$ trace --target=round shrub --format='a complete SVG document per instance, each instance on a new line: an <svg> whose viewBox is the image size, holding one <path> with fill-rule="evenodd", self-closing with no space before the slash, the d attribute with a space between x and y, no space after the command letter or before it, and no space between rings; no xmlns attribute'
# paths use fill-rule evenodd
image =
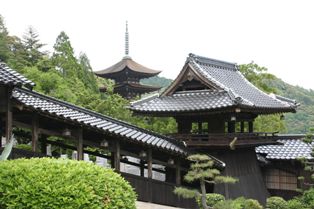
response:
<svg viewBox="0 0 314 209"><path fill-rule="evenodd" d="M257 200L252 199L248 199L244 202L244 206L243 209L263 209L263 208Z"/></svg>
<svg viewBox="0 0 314 209"><path fill-rule="evenodd" d="M214 193L208 193L210 194L206 194L206 201L208 206L213 207L216 203L225 201L225 197L223 195ZM201 202L201 198L197 198L197 202L200 208L201 209L203 208Z"/></svg>
<svg viewBox="0 0 314 209"><path fill-rule="evenodd" d="M58 209L118 209L122 208L129 209L135 209L135 205L136 195L130 185L119 174L115 173L110 169L105 169L96 165L82 161L76 161L60 159L44 158L35 158L31 159L20 159L0 162L0 208L7 209L37 209L41 208Z"/></svg>
<svg viewBox="0 0 314 209"><path fill-rule="evenodd" d="M288 203L281 197L274 196L269 198L268 197L266 204L266 208L269 209L287 209L288 207Z"/></svg>

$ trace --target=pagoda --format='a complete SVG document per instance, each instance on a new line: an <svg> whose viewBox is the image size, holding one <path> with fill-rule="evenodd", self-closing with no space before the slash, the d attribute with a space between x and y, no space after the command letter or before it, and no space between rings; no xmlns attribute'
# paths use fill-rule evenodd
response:
<svg viewBox="0 0 314 209"><path fill-rule="evenodd" d="M140 84L141 79L147 78L158 75L161 71L154 70L146 67L134 61L129 55L129 42L128 23L126 23L125 44L125 55L121 61L106 69L94 72L96 75L103 78L110 79L114 80L115 82L114 88L114 92L119 94L123 97L127 99L131 99L142 94L143 94L159 90L161 88L158 87ZM102 91L104 89L99 89Z"/></svg>
<svg viewBox="0 0 314 209"><path fill-rule="evenodd" d="M295 112L298 104L293 100L276 95L264 93L247 80L241 73L236 64L218 60L190 54L183 68L177 77L167 89L159 96L151 97L131 103L130 109L136 114L164 117L174 117L177 123L177 132L172 135L177 138L184 141L189 148L197 152L210 154L223 161L226 165L223 173L238 178L239 182L233 185L218 185L213 188L212 192L220 193L226 196L226 198L234 198L242 196L259 200L261 203L265 203L266 199L269 195L265 185L255 151L255 147L260 145L275 144L278 137L276 133L260 133L254 132L254 121L258 115L273 114L282 114L288 112Z"/></svg>

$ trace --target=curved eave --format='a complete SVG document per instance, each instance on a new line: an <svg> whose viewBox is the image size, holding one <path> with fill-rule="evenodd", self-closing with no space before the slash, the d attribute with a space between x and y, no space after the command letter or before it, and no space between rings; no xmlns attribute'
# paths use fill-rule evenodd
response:
<svg viewBox="0 0 314 209"><path fill-rule="evenodd" d="M132 58L126 57L128 58L124 58L119 62L106 69L94 72L96 75L101 77L108 78L112 78L119 74L119 72L121 72L125 70L126 68L135 73L138 73L143 74L143 77L149 77L153 76L158 75L161 71L154 70L144 66L138 63L131 59Z"/></svg>

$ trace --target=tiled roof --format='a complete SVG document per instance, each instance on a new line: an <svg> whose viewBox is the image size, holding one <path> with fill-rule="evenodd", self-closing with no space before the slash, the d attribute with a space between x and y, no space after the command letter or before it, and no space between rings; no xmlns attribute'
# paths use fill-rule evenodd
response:
<svg viewBox="0 0 314 209"><path fill-rule="evenodd" d="M96 129L120 136L132 142L140 143L170 152L178 154L186 155L186 152L184 144L174 139L149 131L115 119L111 118L89 110L75 106L71 104L27 90L18 88L14 88L13 97L20 102L28 107L40 112L67 120Z"/></svg>
<svg viewBox="0 0 314 209"><path fill-rule="evenodd" d="M110 67L106 69L98 71L95 72L96 75L103 77L110 77L110 74L114 74L124 70L126 67L131 70L136 72L146 74L150 74L150 76L156 75L160 73L161 71L154 70L146 67L136 62L130 58L131 57L125 56L121 61Z"/></svg>
<svg viewBox="0 0 314 209"><path fill-rule="evenodd" d="M136 104L133 108L133 110L151 111L158 112L168 112L175 111L186 112L194 110L218 109L224 107L232 106L234 103L227 92L217 91L204 90L202 91L185 91L173 94L173 95L165 97L157 97L151 100L145 101L146 100L136 102Z"/></svg>
<svg viewBox="0 0 314 209"><path fill-rule="evenodd" d="M234 106L255 110L262 109L272 112L294 112L298 104L293 100L278 96L266 94L249 82L240 72L237 65L235 64L190 54L186 62L186 66L188 65L196 74L201 76L203 82L213 90L223 91L225 94L221 93L219 96L213 97L217 100L223 100L226 94L230 95L232 101L230 103ZM138 103L136 102L131 105L131 109L140 112L155 112L164 109L165 112L168 110L163 107L166 106L168 101L172 101L175 96L167 94L171 89L175 89L178 84L177 78L164 93L160 97L150 100L146 100L146 104L142 102ZM184 104L172 107L172 111L180 111L183 109L191 109L191 104L196 102L192 100L189 102L185 102ZM216 109L218 104L215 102L203 101L204 103L213 104L206 106L207 110ZM189 94L184 93L180 98L186 101L187 100L191 99ZM196 111L204 108L204 106L195 104L197 105L192 109ZM201 98L204 100L213 99L210 97L204 97ZM180 74L188 68L184 67L182 72ZM187 107L182 107L182 105L187 105ZM216 97L224 97L219 99ZM199 98L198 102L202 102ZM184 95L187 98L183 99ZM171 103L175 105L175 102Z"/></svg>
<svg viewBox="0 0 314 209"><path fill-rule="evenodd" d="M299 158L314 159L311 155L312 149L314 144L310 145L306 144L302 139L281 139L276 142L278 142L282 144L280 145L270 145L260 146L256 148L256 153L264 156L269 160L294 160Z"/></svg>
<svg viewBox="0 0 314 209"><path fill-rule="evenodd" d="M22 75L11 69L3 63L0 62L0 84L16 86L24 86L28 88L31 88L36 84L26 78Z"/></svg>

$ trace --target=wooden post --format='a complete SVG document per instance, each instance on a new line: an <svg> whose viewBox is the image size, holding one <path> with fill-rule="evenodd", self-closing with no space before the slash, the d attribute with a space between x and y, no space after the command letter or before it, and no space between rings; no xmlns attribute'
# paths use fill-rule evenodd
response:
<svg viewBox="0 0 314 209"><path fill-rule="evenodd" d="M244 121L241 121L241 125L240 130L241 128L241 133L244 133Z"/></svg>
<svg viewBox="0 0 314 209"><path fill-rule="evenodd" d="M143 177L144 177L144 171L145 169L144 168L145 164L143 160L140 160L140 176Z"/></svg>
<svg viewBox="0 0 314 209"><path fill-rule="evenodd" d="M202 122L200 121L198 121L198 134L202 134L203 130L202 132Z"/></svg>
<svg viewBox="0 0 314 209"><path fill-rule="evenodd" d="M47 138L45 137L41 137L41 153L47 155Z"/></svg>
<svg viewBox="0 0 314 209"><path fill-rule="evenodd" d="M37 115L33 115L32 122L32 151L34 152L38 152L38 138L39 134L38 129L38 117Z"/></svg>
<svg viewBox="0 0 314 209"><path fill-rule="evenodd" d="M249 121L249 125L248 123L249 127L249 133L253 133L253 121Z"/></svg>
<svg viewBox="0 0 314 209"><path fill-rule="evenodd" d="M231 121L229 122L228 123L228 133L235 133L235 121Z"/></svg>
<svg viewBox="0 0 314 209"><path fill-rule="evenodd" d="M113 152L111 154L111 162L112 166L116 171L120 171L120 156L121 158L120 151L120 144L118 140L115 140L113 144Z"/></svg>
<svg viewBox="0 0 314 209"><path fill-rule="evenodd" d="M6 143L8 143L10 141L12 133L12 128L13 118L12 113L11 98L10 98L12 93L12 89L11 88L7 88L5 92L6 108L6 124L5 131Z"/></svg>
<svg viewBox="0 0 314 209"><path fill-rule="evenodd" d="M84 160L83 145L83 130L81 129L80 128L77 132L77 141L78 139L77 146L77 160Z"/></svg>
<svg viewBox="0 0 314 209"><path fill-rule="evenodd" d="M181 170L180 161L178 160L176 160L176 183L177 185L181 185Z"/></svg>
<svg viewBox="0 0 314 209"><path fill-rule="evenodd" d="M152 179L153 174L152 171L152 150L151 148L147 150L147 168L148 178L151 179Z"/></svg>

